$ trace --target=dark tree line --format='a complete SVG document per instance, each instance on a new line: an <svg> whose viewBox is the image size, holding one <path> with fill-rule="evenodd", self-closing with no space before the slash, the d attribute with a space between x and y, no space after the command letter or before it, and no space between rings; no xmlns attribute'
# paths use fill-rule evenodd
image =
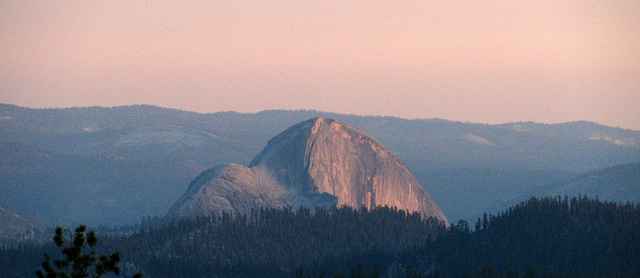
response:
<svg viewBox="0 0 640 278"><path fill-rule="evenodd" d="M640 206L633 204L618 204L581 197L563 197L532 198L496 215L484 214L473 225L461 220L446 228L438 221L392 208L383 207L371 210L346 208L318 208L314 211L305 208L263 209L254 211L248 215L217 214L169 222L159 226L144 225L136 233L101 239L97 250L102 253L120 251L123 264L132 263L143 271L146 277L432 277L640 277ZM20 259L40 260L48 247L25 244L0 251L0 277L18 277ZM37 265L25 273L32 273Z"/></svg>
<svg viewBox="0 0 640 278"><path fill-rule="evenodd" d="M285 276L302 267L310 273L336 273L341 269L347 271L351 268L349 261L357 257L377 258L381 261L405 250L423 245L445 232L444 224L433 218L426 219L418 213L410 214L394 208L381 207L374 210L332 207L328 208L316 208L313 212L306 207L293 210L289 208L256 210L248 215L215 214L171 222L159 228L146 229L126 238L112 241L113 248L123 250L135 250L135 252L123 252L123 259L134 261L147 270L163 274L171 273L175 276L202 276L226 274L230 276Z"/></svg>
<svg viewBox="0 0 640 278"><path fill-rule="evenodd" d="M501 277L640 277L640 206L632 204L618 204L581 197L559 197L531 198L497 215L484 215L476 221L473 231L467 222L461 221L452 226L447 235L422 249L426 256L408 256L407 264L421 265L424 273L436 273L451 276Z"/></svg>

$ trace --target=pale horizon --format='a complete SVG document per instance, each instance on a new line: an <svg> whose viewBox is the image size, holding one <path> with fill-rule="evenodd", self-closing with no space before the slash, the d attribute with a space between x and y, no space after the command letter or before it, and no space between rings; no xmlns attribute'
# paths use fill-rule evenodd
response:
<svg viewBox="0 0 640 278"><path fill-rule="evenodd" d="M0 102L33 108L51 108L145 104L203 113L230 111L253 113L266 110L314 110L346 114L392 116L410 119L436 118L455 121L494 124L528 121L551 124L578 121L590 121L609 126L640 130L640 1L476 1L472 2L408 1L341 1L309 2L247 1L243 2L211 1L172 2L156 1L69 1L0 1Z"/></svg>

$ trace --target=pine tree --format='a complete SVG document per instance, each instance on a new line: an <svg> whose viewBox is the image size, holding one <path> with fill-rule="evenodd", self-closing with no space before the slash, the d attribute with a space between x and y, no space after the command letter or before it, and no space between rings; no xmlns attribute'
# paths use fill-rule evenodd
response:
<svg viewBox="0 0 640 278"><path fill-rule="evenodd" d="M75 229L75 234L71 234L71 230L57 227L53 239L55 243L61 250L65 258L56 260L51 264L51 258L48 254L44 254L45 259L42 263L42 269L36 270L36 276L40 278L65 278L69 277L74 278L97 277L101 277L106 274L111 273L119 276L120 272L118 265L121 256L117 252L110 255L101 255L97 257L94 247L98 240L94 230L87 232L87 228L84 224ZM89 253L83 253L83 248L87 246L91 249ZM137 273L133 278L141 278L143 274ZM69 232L70 238L66 239L64 235L65 232Z"/></svg>

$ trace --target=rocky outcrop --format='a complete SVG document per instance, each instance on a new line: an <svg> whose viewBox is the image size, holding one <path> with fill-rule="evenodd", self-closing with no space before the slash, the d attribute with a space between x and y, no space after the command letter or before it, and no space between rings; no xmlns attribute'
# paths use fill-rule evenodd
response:
<svg viewBox="0 0 640 278"><path fill-rule="evenodd" d="M425 189L398 158L379 142L367 134L352 126L320 117L296 124L270 140L267 145L254 159L248 167L235 164L222 165L206 171L193 181L186 192L169 212L170 216L187 216L223 210L246 214L252 208L290 206L296 207L300 205L312 207L333 204L360 207L390 206L435 217L447 223L447 219Z"/></svg>

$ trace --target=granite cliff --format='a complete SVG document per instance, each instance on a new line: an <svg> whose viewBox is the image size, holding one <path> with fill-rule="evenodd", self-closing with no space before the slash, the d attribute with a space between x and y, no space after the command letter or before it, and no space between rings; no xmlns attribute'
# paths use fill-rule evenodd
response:
<svg viewBox="0 0 640 278"><path fill-rule="evenodd" d="M271 139L266 146L253 160L248 167L236 164L220 165L202 173L191 183L187 191L174 205L169 212L168 217L186 217L222 210L246 214L253 208L290 206L296 207L301 205L311 207L338 204L357 208L361 207L390 206L435 217L447 223L449 222L429 194L397 156L372 137L352 126L329 119L320 117L296 124Z"/></svg>

